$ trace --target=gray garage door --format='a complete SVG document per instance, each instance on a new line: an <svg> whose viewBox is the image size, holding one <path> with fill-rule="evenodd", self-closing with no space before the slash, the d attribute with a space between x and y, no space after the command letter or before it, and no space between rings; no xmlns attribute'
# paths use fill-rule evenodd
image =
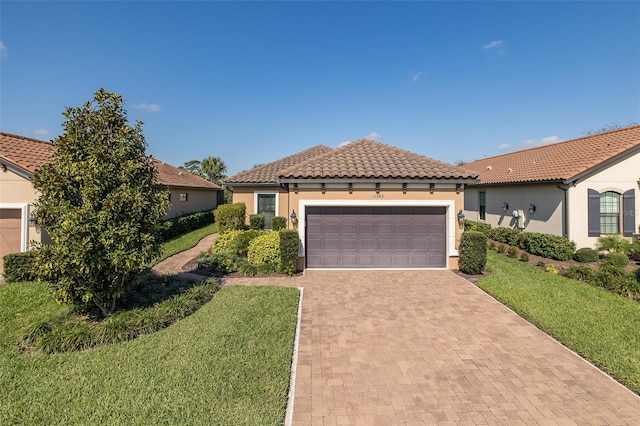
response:
<svg viewBox="0 0 640 426"><path fill-rule="evenodd" d="M306 256L307 268L409 268L446 267L446 228L444 207L306 207Z"/></svg>

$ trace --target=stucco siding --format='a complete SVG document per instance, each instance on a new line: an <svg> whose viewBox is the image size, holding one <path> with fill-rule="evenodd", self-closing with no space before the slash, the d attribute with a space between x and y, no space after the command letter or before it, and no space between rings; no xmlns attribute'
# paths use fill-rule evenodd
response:
<svg viewBox="0 0 640 426"><path fill-rule="evenodd" d="M187 213L208 210L214 210L217 206L217 191L189 188L170 188L171 199L170 207L165 217L166 218L182 215ZM180 194L187 194L187 201L181 201Z"/></svg>
<svg viewBox="0 0 640 426"><path fill-rule="evenodd" d="M530 185L480 186L467 188L465 192L465 216L471 220L488 223L493 227L517 227L517 221L513 215L514 210L524 213L523 230L530 232L538 232L559 235L563 235L563 216L564 192L554 184L532 184ZM479 208L479 191L485 191L486 211L485 221L480 219ZM535 213L529 213L530 206L535 205ZM508 210L504 210L505 202L508 206Z"/></svg>
<svg viewBox="0 0 640 426"><path fill-rule="evenodd" d="M569 189L569 238L576 242L577 247L594 247L598 237L588 237L588 188L599 192L614 191L621 194L630 189L635 189L635 208L633 213L635 216L636 232L638 232L640 204L640 186L638 182L640 178L640 153L618 162L599 172L588 176L577 182L575 186Z"/></svg>
<svg viewBox="0 0 640 426"><path fill-rule="evenodd" d="M33 210L33 204L38 196L30 181L14 173L10 170L5 171L0 171L0 208L8 208L10 209L19 208L23 211L22 218L22 225L24 229L24 236L22 245L22 251L27 250L30 242L42 243L46 243L50 242L48 235L41 228L28 224L28 216ZM8 253L1 253L3 255Z"/></svg>

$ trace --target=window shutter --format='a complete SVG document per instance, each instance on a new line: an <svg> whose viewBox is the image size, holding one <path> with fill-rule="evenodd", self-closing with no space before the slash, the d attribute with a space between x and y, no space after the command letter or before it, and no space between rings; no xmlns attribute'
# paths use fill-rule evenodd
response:
<svg viewBox="0 0 640 426"><path fill-rule="evenodd" d="M622 204L623 210L623 235L626 237L630 237L634 233L636 229L635 216L635 189L631 189L623 193L623 200Z"/></svg>
<svg viewBox="0 0 640 426"><path fill-rule="evenodd" d="M592 189L588 189L588 237L600 237L600 193Z"/></svg>

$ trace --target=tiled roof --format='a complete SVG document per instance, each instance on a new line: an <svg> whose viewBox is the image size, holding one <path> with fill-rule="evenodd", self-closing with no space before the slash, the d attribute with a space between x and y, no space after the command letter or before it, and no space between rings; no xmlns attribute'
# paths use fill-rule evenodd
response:
<svg viewBox="0 0 640 426"><path fill-rule="evenodd" d="M479 160L466 164L465 167L477 171L479 175L479 184L485 184L532 182L558 181L569 182L586 171L607 161L629 150L634 149L640 151L640 126L633 126L568 141L552 144Z"/></svg>
<svg viewBox="0 0 640 426"><path fill-rule="evenodd" d="M343 178L402 179L472 179L476 177L477 173L443 162L368 139L362 139L278 172L282 179L320 179Z"/></svg>
<svg viewBox="0 0 640 426"><path fill-rule="evenodd" d="M0 157L15 165L32 173L44 165L51 161L54 148L52 143L26 137L0 132Z"/></svg>
<svg viewBox="0 0 640 426"><path fill-rule="evenodd" d="M233 184L234 183L272 183L276 184L278 181L279 171L281 170L300 163L328 152L332 152L333 149L323 145L319 145L284 158L260 166L240 173L226 179L225 183Z"/></svg>
<svg viewBox="0 0 640 426"><path fill-rule="evenodd" d="M54 145L49 142L2 132L0 132L0 157L32 174L41 167L51 161L54 150ZM157 179L160 185L176 187L185 187L215 189L221 189L221 187L200 177L162 162L153 158L158 172Z"/></svg>

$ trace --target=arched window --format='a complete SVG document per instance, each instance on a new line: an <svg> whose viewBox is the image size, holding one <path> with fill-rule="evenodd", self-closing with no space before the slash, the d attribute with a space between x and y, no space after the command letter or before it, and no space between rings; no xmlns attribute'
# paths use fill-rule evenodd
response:
<svg viewBox="0 0 640 426"><path fill-rule="evenodd" d="M612 191L608 191L600 194L600 234L620 234L620 204L621 194Z"/></svg>

